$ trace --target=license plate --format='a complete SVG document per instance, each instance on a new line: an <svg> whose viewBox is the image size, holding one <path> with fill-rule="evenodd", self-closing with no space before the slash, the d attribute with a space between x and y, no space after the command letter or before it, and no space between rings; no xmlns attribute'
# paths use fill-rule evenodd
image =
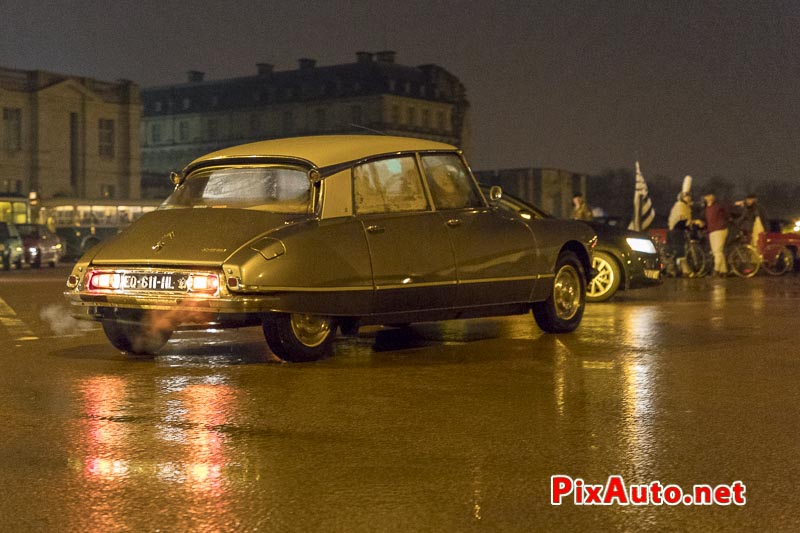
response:
<svg viewBox="0 0 800 533"><path fill-rule="evenodd" d="M122 275L121 285L123 290L140 290L163 291L174 291L183 292L187 291L187 283L188 275L179 273L126 273Z"/></svg>
<svg viewBox="0 0 800 533"><path fill-rule="evenodd" d="M658 270L645 269L645 276L650 279L659 280L661 276L661 272L662 271Z"/></svg>

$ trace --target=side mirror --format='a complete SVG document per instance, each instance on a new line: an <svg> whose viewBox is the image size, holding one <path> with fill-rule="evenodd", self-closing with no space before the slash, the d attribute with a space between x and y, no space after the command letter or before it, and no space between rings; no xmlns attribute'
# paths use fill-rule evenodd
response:
<svg viewBox="0 0 800 533"><path fill-rule="evenodd" d="M502 190L500 186L495 186L490 187L489 194L489 199L490 203L494 205L498 203L502 198Z"/></svg>
<svg viewBox="0 0 800 533"><path fill-rule="evenodd" d="M170 175L170 180L171 182L174 186L176 188L180 186L183 183L184 179L181 175L175 172L171 172Z"/></svg>

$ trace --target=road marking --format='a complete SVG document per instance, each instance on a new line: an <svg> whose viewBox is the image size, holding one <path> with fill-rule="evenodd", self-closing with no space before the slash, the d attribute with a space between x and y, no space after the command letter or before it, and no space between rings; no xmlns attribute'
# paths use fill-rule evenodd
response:
<svg viewBox="0 0 800 533"><path fill-rule="evenodd" d="M25 323L18 319L15 311L0 297L0 324L7 329L15 341L26 341L39 340L39 338L29 329Z"/></svg>

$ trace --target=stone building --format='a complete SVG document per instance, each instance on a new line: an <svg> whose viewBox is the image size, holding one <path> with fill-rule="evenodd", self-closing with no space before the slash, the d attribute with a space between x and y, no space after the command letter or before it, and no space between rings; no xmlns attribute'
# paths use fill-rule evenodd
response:
<svg viewBox="0 0 800 533"><path fill-rule="evenodd" d="M509 169L482 171L475 172L475 176L482 185L499 185L502 189L510 194L535 205L558 218L569 219L572 215L572 198L575 193L586 195L586 176L561 169L541 168L521 168L519 169Z"/></svg>
<svg viewBox="0 0 800 533"><path fill-rule="evenodd" d="M319 67L313 59L300 59L297 70L277 71L269 64L258 64L254 75L230 79L206 80L203 72L190 71L186 83L142 89L143 114L141 128L142 160L145 188L154 178L165 184L167 172L181 169L194 158L214 150L233 145L273 138L306 135L381 132L386 134L419 137L464 146L467 135L467 102L464 87L459 79L438 65L406 66L396 63L394 52L358 52L354 63Z"/></svg>
<svg viewBox="0 0 800 533"><path fill-rule="evenodd" d="M27 197L30 192L37 192L39 198L70 197L90 199L109 198L136 199L140 197L140 102L138 85L129 81L109 82L36 70L32 71L0 68L0 107L2 111L2 125L0 129L0 195L18 195Z"/></svg>

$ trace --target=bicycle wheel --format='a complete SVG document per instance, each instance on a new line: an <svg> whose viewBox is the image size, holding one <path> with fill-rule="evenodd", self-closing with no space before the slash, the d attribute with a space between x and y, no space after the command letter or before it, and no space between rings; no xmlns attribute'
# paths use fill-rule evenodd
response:
<svg viewBox="0 0 800 533"><path fill-rule="evenodd" d="M706 255L700 245L696 243L691 243L687 245L685 261L690 271L694 277L701 277L707 274L707 268Z"/></svg>
<svg viewBox="0 0 800 533"><path fill-rule="evenodd" d="M745 278L749 278L755 275L758 271L760 266L761 260L760 256L757 251L753 246L743 244L739 244L732 247L727 257L728 265L737 276Z"/></svg>
<svg viewBox="0 0 800 533"><path fill-rule="evenodd" d="M782 275L791 270L794 265L794 256L791 250L785 246L768 246L762 255L762 264L764 271L771 275L777 276Z"/></svg>

